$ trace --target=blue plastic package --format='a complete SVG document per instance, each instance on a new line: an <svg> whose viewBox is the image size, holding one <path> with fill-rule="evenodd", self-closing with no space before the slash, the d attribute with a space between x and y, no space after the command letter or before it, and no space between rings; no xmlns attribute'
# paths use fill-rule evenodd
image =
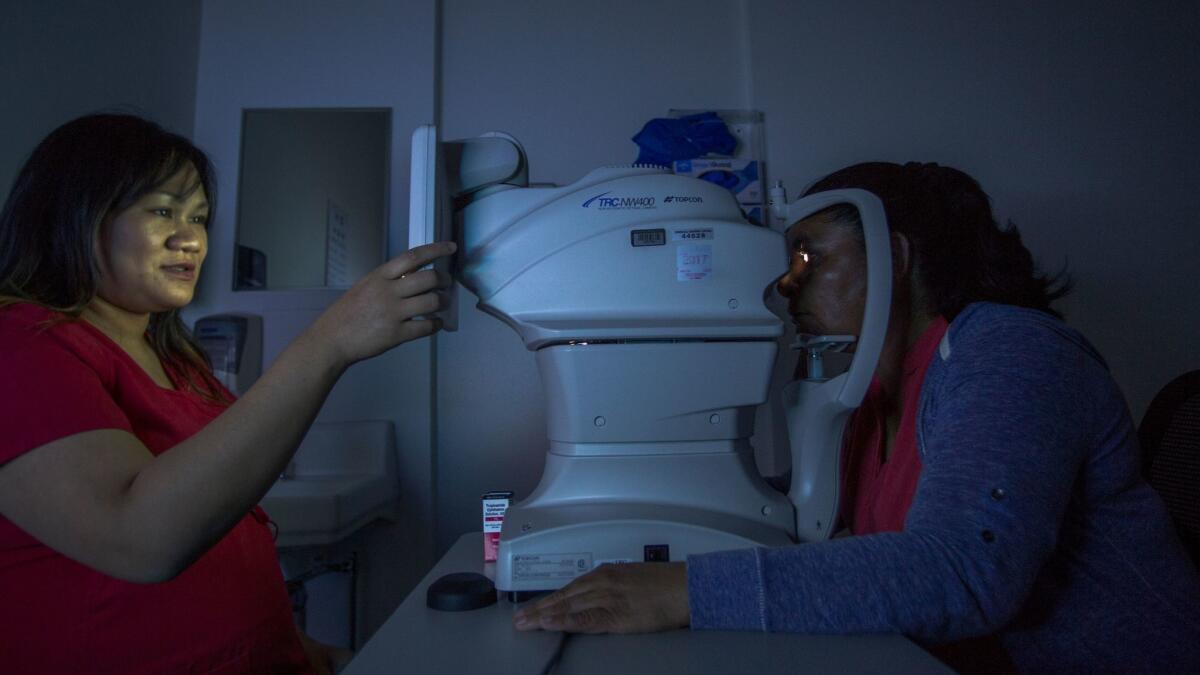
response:
<svg viewBox="0 0 1200 675"><path fill-rule="evenodd" d="M669 166L676 160L697 158L709 154L733 155L737 146L737 140L729 131L724 121L714 112L705 112L677 118L656 118L649 121L632 139L641 149L636 163Z"/></svg>
<svg viewBox="0 0 1200 675"><path fill-rule="evenodd" d="M710 170L699 175L700 179L713 183L732 191L736 189L740 184L741 180L737 174L728 170Z"/></svg>

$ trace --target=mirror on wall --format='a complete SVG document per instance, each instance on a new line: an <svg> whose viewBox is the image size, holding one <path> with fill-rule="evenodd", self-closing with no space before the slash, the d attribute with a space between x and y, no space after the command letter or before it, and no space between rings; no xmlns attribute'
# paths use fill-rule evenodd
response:
<svg viewBox="0 0 1200 675"><path fill-rule="evenodd" d="M391 110L387 109L246 109L243 118L234 275L234 290L269 290L349 286L385 260L387 244L387 202L390 155Z"/></svg>

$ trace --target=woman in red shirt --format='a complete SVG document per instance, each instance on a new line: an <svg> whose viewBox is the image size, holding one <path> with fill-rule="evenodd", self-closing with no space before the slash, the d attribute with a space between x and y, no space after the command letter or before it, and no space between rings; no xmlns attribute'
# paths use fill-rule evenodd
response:
<svg viewBox="0 0 1200 675"><path fill-rule="evenodd" d="M284 351L258 382L237 401L212 377L207 361L178 316L191 299L207 249L208 214L214 209L213 172L207 157L190 142L136 116L95 114L70 122L51 133L35 150L18 176L0 218L0 613L0 669L10 672L324 672L328 663L311 663L294 625L266 520L257 503L289 460L334 383L350 364L438 330L436 321L413 318L439 309L442 279L420 267L453 251L453 244L422 246L382 265L349 290Z"/></svg>

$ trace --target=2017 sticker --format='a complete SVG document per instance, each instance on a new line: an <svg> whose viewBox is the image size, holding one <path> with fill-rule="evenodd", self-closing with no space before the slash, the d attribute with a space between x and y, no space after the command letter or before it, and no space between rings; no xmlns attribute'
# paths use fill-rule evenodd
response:
<svg viewBox="0 0 1200 675"><path fill-rule="evenodd" d="M677 281L695 281L707 279L712 276L712 246L708 244L690 244L679 246L677 250Z"/></svg>

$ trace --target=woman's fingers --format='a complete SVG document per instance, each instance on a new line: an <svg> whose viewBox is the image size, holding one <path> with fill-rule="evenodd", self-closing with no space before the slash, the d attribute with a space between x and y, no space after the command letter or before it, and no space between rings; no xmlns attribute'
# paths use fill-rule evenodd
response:
<svg viewBox="0 0 1200 675"><path fill-rule="evenodd" d="M441 290L451 283L448 274L431 269L420 269L438 258L455 253L456 247L452 242L442 242L415 248L388 261L359 281L317 319L309 330L320 337L320 344L328 345L337 359L347 365L375 356L402 343L430 335L441 327L441 322L431 316L447 305L447 294Z"/></svg>
<svg viewBox="0 0 1200 675"><path fill-rule="evenodd" d="M545 608L568 601L573 597L589 593L599 584L602 588L611 576L610 567L602 566L587 574L577 578L562 588L534 601L532 605L538 608Z"/></svg>
<svg viewBox="0 0 1200 675"><path fill-rule="evenodd" d="M444 288L441 278L434 270L421 270L384 282L393 294L401 298L408 298Z"/></svg>
<svg viewBox="0 0 1200 675"><path fill-rule="evenodd" d="M381 273L388 279L398 279L418 270L439 258L453 254L457 249L455 242L436 242L408 250L402 254L386 262L379 268Z"/></svg>
<svg viewBox="0 0 1200 675"><path fill-rule="evenodd" d="M440 330L442 323L441 319L434 318L432 319L416 319L403 322L399 329L399 340L398 344L430 335Z"/></svg>
<svg viewBox="0 0 1200 675"><path fill-rule="evenodd" d="M687 626L689 613L686 584L686 564L681 563L646 563L602 566L558 591L521 608L514 616L514 625L519 630L556 630L587 633L614 633L649 632Z"/></svg>
<svg viewBox="0 0 1200 675"><path fill-rule="evenodd" d="M584 633L622 632L618 618L620 614L619 608L613 606L613 597L594 592L574 596L559 604L538 613L536 620L542 630L549 630Z"/></svg>
<svg viewBox="0 0 1200 675"><path fill-rule="evenodd" d="M438 288L438 278L436 272L430 268L406 274L386 282L392 287L402 292L403 296L408 297Z"/></svg>
<svg viewBox="0 0 1200 675"><path fill-rule="evenodd" d="M431 291L409 297L403 297L395 301L394 308L396 318L402 321L433 314L446 306L446 299L443 293L435 291Z"/></svg>
<svg viewBox="0 0 1200 675"><path fill-rule="evenodd" d="M601 590L591 590L564 596L549 596L538 602L532 607L522 610L516 625L519 630L531 630L535 629L589 633L609 632L618 628L615 621L616 597Z"/></svg>

